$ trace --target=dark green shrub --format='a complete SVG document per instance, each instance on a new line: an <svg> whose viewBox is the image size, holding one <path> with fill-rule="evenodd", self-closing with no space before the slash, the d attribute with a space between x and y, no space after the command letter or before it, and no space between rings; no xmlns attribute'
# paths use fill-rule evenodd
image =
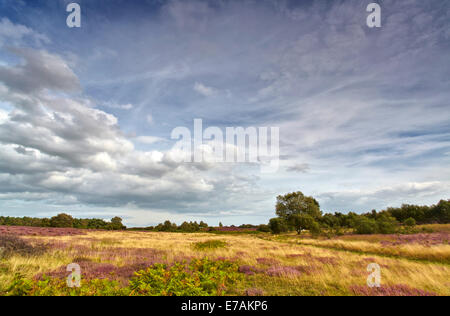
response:
<svg viewBox="0 0 450 316"><path fill-rule="evenodd" d="M284 233L282 232L287 232L289 229L289 227L285 220L284 220L280 218L271 218L269 222L269 227L272 232L272 233L277 234Z"/></svg>
<svg viewBox="0 0 450 316"><path fill-rule="evenodd" d="M269 225L262 224L258 226L257 231L264 232L270 232L271 230L269 226Z"/></svg>
<svg viewBox="0 0 450 316"><path fill-rule="evenodd" d="M407 219L403 222L405 226L409 227L413 227L416 226L416 220L413 218L411 217Z"/></svg>

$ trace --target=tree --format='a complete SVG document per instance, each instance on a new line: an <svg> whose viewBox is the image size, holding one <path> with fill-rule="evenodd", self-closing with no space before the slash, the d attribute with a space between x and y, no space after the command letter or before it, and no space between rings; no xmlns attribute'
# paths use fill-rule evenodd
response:
<svg viewBox="0 0 450 316"><path fill-rule="evenodd" d="M321 218L322 214L319 203L312 197L303 196L303 192L297 192L289 193L283 196L278 196L276 206L276 214L292 226L300 235L301 230L311 228L318 219Z"/></svg>
<svg viewBox="0 0 450 316"><path fill-rule="evenodd" d="M74 220L73 217L67 214L63 213L62 213L55 216L50 219L50 223L51 227L58 227L65 228L69 227L72 228Z"/></svg>
<svg viewBox="0 0 450 316"><path fill-rule="evenodd" d="M450 200L441 200L437 205L432 207L431 216L433 217L433 221L435 221L442 224L450 222Z"/></svg>
<svg viewBox="0 0 450 316"><path fill-rule="evenodd" d="M371 219L365 216L359 216L353 220L353 226L357 234L375 234L377 231L377 222L373 219Z"/></svg>
<svg viewBox="0 0 450 316"><path fill-rule="evenodd" d="M115 217L111 219L111 226L113 230L122 230L126 229L126 225L125 227L122 223L122 218L119 217Z"/></svg>
<svg viewBox="0 0 450 316"><path fill-rule="evenodd" d="M308 230L316 226L317 222L315 221L313 217L307 214L294 214L289 217L289 223L297 232L297 234L300 234L302 230Z"/></svg>
<svg viewBox="0 0 450 316"><path fill-rule="evenodd" d="M290 229L289 228L285 220L281 218L271 218L269 222L269 227L272 232L272 233L277 234L284 232L286 232Z"/></svg>
<svg viewBox="0 0 450 316"><path fill-rule="evenodd" d="M221 227L222 229L223 225L222 222L219 222L219 227Z"/></svg>
<svg viewBox="0 0 450 316"><path fill-rule="evenodd" d="M398 224L395 218L390 216L384 215L382 216L381 216L376 220L377 224L377 231L382 234L391 234L396 232L397 228L397 224Z"/></svg>

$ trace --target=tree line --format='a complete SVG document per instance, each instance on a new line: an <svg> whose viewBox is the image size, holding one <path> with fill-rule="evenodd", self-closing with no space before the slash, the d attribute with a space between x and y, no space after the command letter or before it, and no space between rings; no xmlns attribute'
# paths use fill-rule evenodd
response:
<svg viewBox="0 0 450 316"><path fill-rule="evenodd" d="M102 219L80 219L74 218L70 215L62 213L50 218L14 217L0 217L0 225L11 226L21 226L44 227L69 228L86 229L120 230L125 230L127 226L123 226L121 217L114 217L108 222Z"/></svg>
<svg viewBox="0 0 450 316"><path fill-rule="evenodd" d="M399 232L411 232L411 228L418 224L430 224L434 223L445 224L450 223L450 200L441 200L436 205L428 206L422 206L405 204L400 207L390 207L385 210L378 212L376 210L363 214L358 214L351 212L344 214L339 212L323 214L317 201L312 196L306 196L301 192L293 192L285 195L278 196L275 208L277 217L270 219L268 226L269 230L274 233L279 233L291 231L296 231L300 234L304 230L308 230L314 235L318 235L324 231L339 234L346 229L351 229L358 234L389 234Z"/></svg>

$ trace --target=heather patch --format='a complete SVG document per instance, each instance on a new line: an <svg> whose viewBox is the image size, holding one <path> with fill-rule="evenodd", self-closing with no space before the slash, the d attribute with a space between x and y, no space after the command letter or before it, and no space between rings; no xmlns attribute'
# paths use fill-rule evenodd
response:
<svg viewBox="0 0 450 316"><path fill-rule="evenodd" d="M332 265L336 265L338 263L338 259L333 257L313 257L314 260L319 262L323 264Z"/></svg>
<svg viewBox="0 0 450 316"><path fill-rule="evenodd" d="M422 233L410 235L393 235L392 238L394 240L384 240L380 242L383 246L395 246L407 244L419 244L427 246L431 246L445 244L449 244L450 236L450 232L440 232L436 233L430 233L426 234Z"/></svg>
<svg viewBox="0 0 450 316"><path fill-rule="evenodd" d="M277 260L273 258L257 258L256 260L259 264L266 265L276 265L281 263Z"/></svg>
<svg viewBox="0 0 450 316"><path fill-rule="evenodd" d="M323 270L322 269L320 266L314 265L298 265L300 266L296 266L295 269L302 273L304 273L310 275L319 273Z"/></svg>
<svg viewBox="0 0 450 316"><path fill-rule="evenodd" d="M264 269L259 268L254 266L248 265L241 265L238 271L245 274L246 275L255 275L253 274L264 272Z"/></svg>
<svg viewBox="0 0 450 316"><path fill-rule="evenodd" d="M264 291L260 289L256 288L250 288L245 291L245 296L262 296L264 295Z"/></svg>
<svg viewBox="0 0 450 316"><path fill-rule="evenodd" d="M71 228L57 228L39 227L17 226L0 226L0 235L4 235L6 234L10 235L27 236L68 236L83 235L87 234L83 230Z"/></svg>
<svg viewBox="0 0 450 316"><path fill-rule="evenodd" d="M135 271L140 270L152 265L153 263L144 263L146 262L125 265L119 267L112 264L84 261L79 261L74 263L80 264L82 281L89 281L97 279L103 279L119 281L122 284L126 285L130 278L134 276ZM43 280L47 277L55 279L65 279L71 273L66 270L67 266L62 266L53 271L39 274L35 276L35 280Z"/></svg>
<svg viewBox="0 0 450 316"><path fill-rule="evenodd" d="M269 268L265 273L269 276L275 276L279 277L284 276L294 276L301 275L301 272L294 267L286 266L276 266Z"/></svg>
<svg viewBox="0 0 450 316"><path fill-rule="evenodd" d="M34 245L22 239L18 236L14 235L0 235L0 258L4 257L8 257L12 255L31 256L35 256L40 255L44 253L46 249L46 247L42 245Z"/></svg>

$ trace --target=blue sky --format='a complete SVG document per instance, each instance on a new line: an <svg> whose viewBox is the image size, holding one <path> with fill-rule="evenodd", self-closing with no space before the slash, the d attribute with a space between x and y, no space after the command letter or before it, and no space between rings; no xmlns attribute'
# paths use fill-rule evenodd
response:
<svg viewBox="0 0 450 316"><path fill-rule="evenodd" d="M51 216L62 211L81 217L123 217L126 225L143 226L163 221L204 220L211 224L265 223L274 213L275 197L279 194L300 190L317 198L324 211L360 212L408 203L431 204L449 196L450 188L450 3L443 1L382 1L382 28L369 29L366 24L366 5L372 1L144 1L78 1L82 11L82 28L66 27L65 6L72 1L29 1L5 0L0 3L0 214L15 216ZM256 166L241 164L181 164L173 161L171 131L178 126L192 127L194 118L202 118L204 126L276 126L280 128L280 170L275 174L261 174Z"/></svg>

